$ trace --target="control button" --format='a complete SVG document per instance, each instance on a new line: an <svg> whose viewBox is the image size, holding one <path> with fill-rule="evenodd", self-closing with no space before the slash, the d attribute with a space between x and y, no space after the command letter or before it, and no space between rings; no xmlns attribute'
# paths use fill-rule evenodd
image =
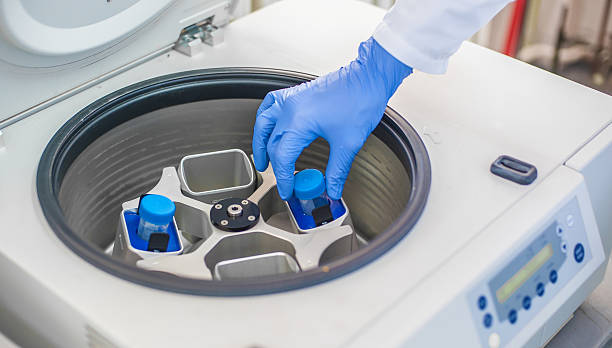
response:
<svg viewBox="0 0 612 348"><path fill-rule="evenodd" d="M545 288L544 289L544 284L540 282L540 283L537 284L536 290L536 294L539 296L543 296Z"/></svg>
<svg viewBox="0 0 612 348"><path fill-rule="evenodd" d="M531 298L528 296L526 296L523 298L522 305L525 310L529 310L531 306Z"/></svg>
<svg viewBox="0 0 612 348"><path fill-rule="evenodd" d="M585 253L584 247L581 243L577 243L574 249L574 257L576 261L576 262L580 263L583 261Z"/></svg>
<svg viewBox="0 0 612 348"><path fill-rule="evenodd" d="M491 314L490 313L486 313L483 318L483 324L485 327L486 328L490 328L492 324L493 320L493 318Z"/></svg>
<svg viewBox="0 0 612 348"><path fill-rule="evenodd" d="M551 270L549 275L549 279L552 284L556 283L558 278L558 275L556 270Z"/></svg>
<svg viewBox="0 0 612 348"><path fill-rule="evenodd" d="M487 301L485 296L480 296L478 299L478 307L480 310L484 310L485 309L487 305Z"/></svg>
<svg viewBox="0 0 612 348"><path fill-rule="evenodd" d="M508 317L509 321L512 325L513 324L517 321L517 311L513 309L509 312Z"/></svg>
<svg viewBox="0 0 612 348"><path fill-rule="evenodd" d="M561 251L564 253L568 252L567 251L567 242L563 241L562 241L560 245Z"/></svg>
<svg viewBox="0 0 612 348"><path fill-rule="evenodd" d="M572 214L568 214L566 218L566 222L569 227L572 227L574 224L574 218Z"/></svg>
<svg viewBox="0 0 612 348"><path fill-rule="evenodd" d="M559 237L560 236L563 234L563 228L561 226L557 226L556 233Z"/></svg>
<svg viewBox="0 0 612 348"><path fill-rule="evenodd" d="M500 346L501 340L499 334L495 333L493 333L489 336L488 343L490 348L497 348Z"/></svg>

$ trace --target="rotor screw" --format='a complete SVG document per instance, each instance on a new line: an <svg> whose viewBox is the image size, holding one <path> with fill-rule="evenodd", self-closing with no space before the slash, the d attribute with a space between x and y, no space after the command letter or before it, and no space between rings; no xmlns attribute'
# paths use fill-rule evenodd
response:
<svg viewBox="0 0 612 348"><path fill-rule="evenodd" d="M228 216L231 218L235 218L241 216L243 213L243 209L241 205L235 204L233 204L229 206L227 210Z"/></svg>
<svg viewBox="0 0 612 348"><path fill-rule="evenodd" d="M216 209L221 209L224 207L220 204L217 204L213 207Z"/></svg>
<svg viewBox="0 0 612 348"><path fill-rule="evenodd" d="M229 224L228 220L221 220L220 223L222 226L225 226Z"/></svg>
<svg viewBox="0 0 612 348"><path fill-rule="evenodd" d="M247 200L242 200L241 204L244 205L248 205L249 203L249 201Z"/></svg>
<svg viewBox="0 0 612 348"><path fill-rule="evenodd" d="M252 215L250 215L249 217L248 215L248 220L251 221L255 221L256 217Z"/></svg>

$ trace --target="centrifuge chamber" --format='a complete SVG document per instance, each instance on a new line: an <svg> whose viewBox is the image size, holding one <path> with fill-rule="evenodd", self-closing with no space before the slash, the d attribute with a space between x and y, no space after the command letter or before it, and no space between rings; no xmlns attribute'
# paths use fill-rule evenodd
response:
<svg viewBox="0 0 612 348"><path fill-rule="evenodd" d="M268 91L292 86L308 80L311 76L293 72L265 69L228 68L184 72L137 83L101 98L76 114L55 134L42 156L37 175L37 190L43 212L59 238L81 257L98 267L125 279L162 289L202 295L249 295L287 290L314 284L337 277L360 267L379 256L405 236L416 222L425 205L430 184L430 164L424 145L412 127L392 109L387 109L382 121L356 157L344 190L343 198L349 208L352 223L361 247L356 246L339 257L329 257L333 244L316 256L314 268L295 273L264 277L250 277L239 280L203 280L144 270L116 259L105 253L114 240L123 203L147 193L159 181L164 167L178 167L181 159L187 155L232 149L239 149L250 155L253 129L257 108ZM255 238L251 235L234 234L212 247L215 261L210 263L208 256L203 256L195 267L208 268L211 273L218 262L276 252L286 252L299 259L299 254L322 242L307 241L314 246L297 251L283 239L271 236ZM303 152L296 165L296 169L315 168L324 171L328 158L329 149L324 139L319 139ZM263 219L289 213L273 187L259 203ZM187 222L183 216L182 205L177 205L177 225L184 232ZM206 243L209 236L201 231L199 243ZM204 210L199 218L206 221L211 219ZM317 234L332 233L322 229ZM249 196L236 196L244 200Z"/></svg>

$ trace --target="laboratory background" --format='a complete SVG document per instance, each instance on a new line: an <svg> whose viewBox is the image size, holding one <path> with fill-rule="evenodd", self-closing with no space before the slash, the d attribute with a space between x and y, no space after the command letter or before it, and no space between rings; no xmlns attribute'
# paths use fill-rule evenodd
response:
<svg viewBox="0 0 612 348"><path fill-rule="evenodd" d="M606 0L583 1L577 0L525 0L509 4L499 13L489 23L469 40L473 42L555 73L608 94L612 93L612 83L610 79L611 41L612 21L610 13L610 3ZM239 17L281 0L239 0L235 16ZM362 0L384 9L389 9L395 0Z"/></svg>
<svg viewBox="0 0 612 348"><path fill-rule="evenodd" d="M612 0L451 0L404 1L400 0L0 0L0 347L207 347L238 348L325 347L445 347L612 348ZM417 45L443 51L438 60L417 55L414 67L405 61L418 50L402 47L398 27Z"/></svg>

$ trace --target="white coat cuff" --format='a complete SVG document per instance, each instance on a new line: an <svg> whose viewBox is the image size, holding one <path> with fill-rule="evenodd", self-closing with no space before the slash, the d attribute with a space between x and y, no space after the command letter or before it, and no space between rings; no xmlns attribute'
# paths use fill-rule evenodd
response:
<svg viewBox="0 0 612 348"><path fill-rule="evenodd" d="M413 69L432 74L441 74L445 73L448 65L448 58L434 58L417 49L394 32L385 22L381 22L376 29L373 35L374 39L388 52L403 63L413 68Z"/></svg>

